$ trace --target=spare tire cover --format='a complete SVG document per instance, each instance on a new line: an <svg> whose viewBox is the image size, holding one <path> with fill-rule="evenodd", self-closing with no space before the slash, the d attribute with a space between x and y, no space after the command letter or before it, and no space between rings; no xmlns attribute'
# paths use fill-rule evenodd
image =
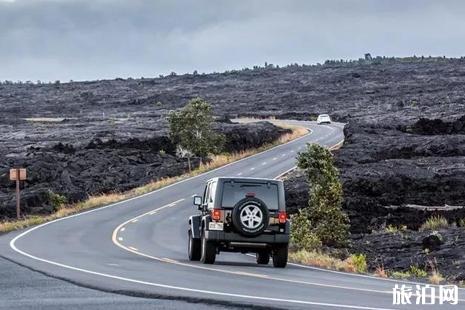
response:
<svg viewBox="0 0 465 310"><path fill-rule="evenodd" d="M255 236L260 234L268 227L269 219L269 212L267 207L263 201L257 198L252 197L248 197L241 200L234 206L232 216L233 224L239 233L245 236Z"/></svg>

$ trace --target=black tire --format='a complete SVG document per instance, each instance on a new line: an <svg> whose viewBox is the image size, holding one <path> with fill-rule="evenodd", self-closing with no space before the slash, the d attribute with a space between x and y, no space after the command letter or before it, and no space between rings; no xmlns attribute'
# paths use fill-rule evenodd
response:
<svg viewBox="0 0 465 310"><path fill-rule="evenodd" d="M252 197L248 197L241 200L234 206L232 214L232 219L233 225L238 232L242 235L248 237L253 237L259 235L268 227L269 221L269 212L267 207L263 201L257 198ZM245 208L250 207L251 205L257 207L261 211L262 217L261 221L256 223L258 223L256 227L251 228L244 225L241 220L241 214Z"/></svg>
<svg viewBox="0 0 465 310"><path fill-rule="evenodd" d="M286 267L288 259L288 244L284 244L282 245L276 246L273 250L272 256L273 260L273 266L277 268L282 268Z"/></svg>
<svg viewBox="0 0 465 310"><path fill-rule="evenodd" d="M270 259L270 253L267 251L260 251L256 253L256 260L257 264L261 264L266 265L269 263Z"/></svg>
<svg viewBox="0 0 465 310"><path fill-rule="evenodd" d="M190 229L188 232L188 256L190 261L199 261L201 256L201 240L199 239L195 239L192 237L192 233Z"/></svg>
<svg viewBox="0 0 465 310"><path fill-rule="evenodd" d="M213 242L206 240L203 230L202 229L201 244L201 254L200 261L205 264L214 264L216 257L216 246Z"/></svg>

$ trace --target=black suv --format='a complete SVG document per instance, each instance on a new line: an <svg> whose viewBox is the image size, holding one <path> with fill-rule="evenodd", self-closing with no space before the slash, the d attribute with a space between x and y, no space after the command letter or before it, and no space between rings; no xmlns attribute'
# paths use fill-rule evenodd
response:
<svg viewBox="0 0 465 310"><path fill-rule="evenodd" d="M203 196L194 196L194 205L198 206L201 214L189 217L188 246L188 254L190 261L199 260L206 264L214 264L217 253L224 252L256 253L257 264L268 264L271 255L274 267L286 267L288 255L289 232L290 228L285 206L284 187L282 181L271 179L249 178L232 178L222 177L211 179L207 182Z"/></svg>

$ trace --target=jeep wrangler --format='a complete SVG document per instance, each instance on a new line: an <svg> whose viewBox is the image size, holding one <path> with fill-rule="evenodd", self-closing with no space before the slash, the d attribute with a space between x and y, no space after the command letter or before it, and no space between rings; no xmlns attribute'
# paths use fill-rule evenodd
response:
<svg viewBox="0 0 465 310"><path fill-rule="evenodd" d="M283 181L271 179L249 178L236 178L220 177L207 180L203 196L194 196L194 204L200 210L201 214L191 216L188 222L189 226L188 235L188 256L191 261L199 260L205 264L214 264L217 253L228 252L255 253L257 264L268 264L271 256L274 267L284 268L287 264L290 227L286 212Z"/></svg>

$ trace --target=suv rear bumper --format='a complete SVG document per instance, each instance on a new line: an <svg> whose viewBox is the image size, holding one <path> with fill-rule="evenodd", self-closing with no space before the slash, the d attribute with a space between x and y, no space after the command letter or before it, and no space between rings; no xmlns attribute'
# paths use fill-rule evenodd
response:
<svg viewBox="0 0 465 310"><path fill-rule="evenodd" d="M258 236L254 237L245 237L237 233L218 231L210 231L206 230L205 233L205 238L210 241L219 241L234 242L253 243L280 244L289 242L289 234L285 233L271 234L262 234Z"/></svg>

